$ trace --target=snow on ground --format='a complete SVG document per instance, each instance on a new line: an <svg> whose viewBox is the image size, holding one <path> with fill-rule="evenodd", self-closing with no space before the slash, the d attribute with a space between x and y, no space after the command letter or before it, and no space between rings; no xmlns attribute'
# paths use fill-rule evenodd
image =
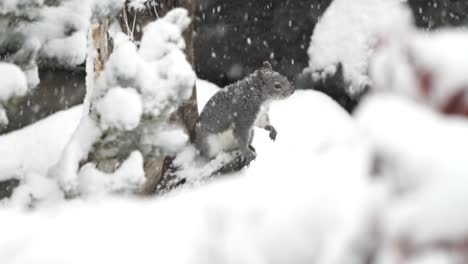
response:
<svg viewBox="0 0 468 264"><path fill-rule="evenodd" d="M364 263L364 259L375 244L370 229L376 227L381 235L382 247L377 250L377 263L427 263L423 261L443 261L453 264L453 256L448 254L444 245L456 250L458 242L468 234L465 211L468 200L465 191L468 168L463 160L466 156L468 123L463 119L444 116L424 106L402 97L379 94L369 97L357 112L356 121L325 95L312 91L298 91L289 99L272 103L270 113L271 121L278 131L277 141L271 142L266 131L257 128L254 143L258 156L251 166L238 173L195 188L185 188L157 200L128 200L97 197L44 206L29 214L6 207L0 213L1 224L0 259L5 264L52 263L153 263L156 258L163 263ZM45 127L58 128L62 118L69 120L75 127L82 110L77 107L53 116L39 123L0 138L0 143L8 142L18 148L26 137L46 131ZM197 82L201 105L218 88L203 81ZM53 143L60 135L26 147L36 148L49 145L49 151L54 152ZM58 193L49 185L41 183L51 188L41 194L50 196ZM400 252L402 243L408 247L410 258ZM377 175L377 180L369 178L370 171ZM375 163L379 161L376 172Z"/></svg>
<svg viewBox="0 0 468 264"><path fill-rule="evenodd" d="M362 145L362 140L351 117L326 95L318 92L308 92L297 91L291 99L273 102L270 112L270 120L272 125L276 127L278 134L274 142L269 138L267 131L257 128L255 132L254 143L259 159L253 162L247 173L264 174L263 170L276 164L285 164L290 162L290 166L279 165L271 175L267 172L266 177L280 176L281 180L285 180L282 175L301 174L305 171L312 171L316 168L324 168L335 162L334 158L341 155L346 156L350 150L359 152ZM319 159L320 162L311 166L313 159ZM268 159L262 158L268 155ZM326 159L329 154L330 160Z"/></svg>
<svg viewBox="0 0 468 264"><path fill-rule="evenodd" d="M62 150L75 130L81 117L82 111L82 106L76 106L67 110L59 112L47 118L27 127L5 135L0 136L0 181L7 180L13 178L20 179L22 183L15 191L11 198L7 201L0 202L7 206L12 206L22 208L30 204L32 200L36 200L45 206L47 204L54 203L63 199L63 195L54 181L45 177L50 166L58 161Z"/></svg>
<svg viewBox="0 0 468 264"><path fill-rule="evenodd" d="M45 175L49 167L53 164L58 161L62 150L76 128L82 113L81 106L76 106L67 110L59 112L49 117L34 124L14 132L0 136L0 180L22 175L13 175L10 173L35 173Z"/></svg>
<svg viewBox="0 0 468 264"><path fill-rule="evenodd" d="M272 103L270 113L271 122L278 130L277 141L271 142L266 131L257 128L254 143L258 156L248 169L202 186L186 188L157 200L127 200L98 197L64 203L55 186L39 175L54 163L81 116L82 110L80 106L56 114L22 130L0 137L0 154L8 160L2 160L3 173L9 168L22 167L29 183L16 191L13 199L0 213L1 220L0 260L7 264L50 263L153 263L155 257L166 263L305 263L341 263L352 258L359 264L369 247L368 225L373 213L380 212L378 226L383 235L384 246L378 256L379 263L391 263L400 257L396 241L407 238L412 249L445 241L456 241L468 234L464 214L467 201L464 189L467 169L463 162L468 125L464 119L445 117L428 108L397 96L372 95L357 112L357 123L326 95L312 91L298 91L289 99ZM25 214L10 207L21 207L35 187L34 195L45 200L38 210ZM218 88L200 79L197 83L200 108ZM380 159L378 175L385 180L376 185L368 178L375 155ZM428 255L417 254L413 261L451 258L443 253ZM374 205L382 206L376 212Z"/></svg>
<svg viewBox="0 0 468 264"><path fill-rule="evenodd" d="M298 92L289 99L271 104L271 121L279 131L276 142L271 141L265 131L257 130L254 144L258 153L257 160L248 168L235 175L192 190L186 189L157 201L102 200L98 201L73 201L24 215L20 212L7 209L0 211L0 217L3 223L0 227L0 260L5 264L50 263L153 263L156 259L165 263L307 263L317 261L324 263L333 263L356 253L350 249L366 211L369 183L366 177L369 168L366 149L351 118L334 102L326 96L316 92ZM200 98L205 98L214 90L200 80L198 84ZM19 140L22 130L9 136L18 134ZM72 110L81 113L79 107Z"/></svg>

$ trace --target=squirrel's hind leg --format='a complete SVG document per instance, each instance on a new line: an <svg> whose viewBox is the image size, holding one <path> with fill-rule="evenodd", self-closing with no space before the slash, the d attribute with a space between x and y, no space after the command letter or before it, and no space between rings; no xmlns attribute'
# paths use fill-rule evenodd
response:
<svg viewBox="0 0 468 264"><path fill-rule="evenodd" d="M199 153L201 155L208 158L210 157L210 148L208 142L207 143L208 139L209 132L197 125L196 130L195 146Z"/></svg>
<svg viewBox="0 0 468 264"><path fill-rule="evenodd" d="M240 149L245 159L246 164L248 164L256 158L256 152L250 148L251 143L253 138L253 129L248 129L240 127L236 127L234 130L234 136L238 142L239 146Z"/></svg>
<svg viewBox="0 0 468 264"><path fill-rule="evenodd" d="M252 144L254 135L254 129L252 129L250 134L249 143L249 144L248 148L254 152L256 153L256 151Z"/></svg>

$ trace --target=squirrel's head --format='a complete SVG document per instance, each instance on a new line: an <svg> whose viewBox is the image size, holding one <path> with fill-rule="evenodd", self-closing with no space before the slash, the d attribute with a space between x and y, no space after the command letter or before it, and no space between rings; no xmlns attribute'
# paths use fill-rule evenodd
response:
<svg viewBox="0 0 468 264"><path fill-rule="evenodd" d="M294 92L294 88L291 84L286 77L273 70L271 65L269 62L265 61L260 69L256 70L255 74L257 78L260 82L263 96L268 99L282 99L290 96Z"/></svg>

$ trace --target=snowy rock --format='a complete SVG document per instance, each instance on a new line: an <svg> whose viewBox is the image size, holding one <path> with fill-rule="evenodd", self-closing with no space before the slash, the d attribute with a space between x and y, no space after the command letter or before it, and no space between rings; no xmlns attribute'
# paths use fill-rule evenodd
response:
<svg viewBox="0 0 468 264"><path fill-rule="evenodd" d="M378 44L389 34L400 34L410 29L412 20L410 12L405 8L401 0L360 0L356 1L340 0L334 0L315 27L308 50L309 60L309 71L313 72L325 70L324 75L318 78L324 78L331 73L327 70L341 62L346 86L346 90L350 95L359 94L365 86L372 85L367 73L369 69L369 60Z"/></svg>

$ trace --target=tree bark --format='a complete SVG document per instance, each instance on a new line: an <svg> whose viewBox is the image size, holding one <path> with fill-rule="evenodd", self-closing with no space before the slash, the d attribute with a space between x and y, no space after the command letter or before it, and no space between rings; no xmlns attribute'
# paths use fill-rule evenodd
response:
<svg viewBox="0 0 468 264"><path fill-rule="evenodd" d="M10 197L12 195L13 191L20 183L21 182L17 179L11 179L4 181L0 181L0 200Z"/></svg>
<svg viewBox="0 0 468 264"><path fill-rule="evenodd" d="M94 66L94 80L97 80L104 67L104 65L108 59L112 50L110 47L110 43L108 38L107 33L109 26L109 19L104 17L99 23L91 25L91 33L92 41L94 48L96 52L96 55L93 62Z"/></svg>

